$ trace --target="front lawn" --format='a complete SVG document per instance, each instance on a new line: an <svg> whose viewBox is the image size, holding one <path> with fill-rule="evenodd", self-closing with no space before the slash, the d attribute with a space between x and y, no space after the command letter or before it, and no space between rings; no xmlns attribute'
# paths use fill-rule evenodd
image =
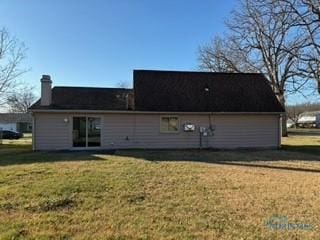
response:
<svg viewBox="0 0 320 240"><path fill-rule="evenodd" d="M0 239L229 239L320 239L320 213L320 137L291 137L284 140L284 149L279 151L137 151L119 151L114 155L85 152L32 152L30 144L10 142L6 142L0 145ZM275 225L266 225L270 222L290 223L291 229L275 229Z"/></svg>

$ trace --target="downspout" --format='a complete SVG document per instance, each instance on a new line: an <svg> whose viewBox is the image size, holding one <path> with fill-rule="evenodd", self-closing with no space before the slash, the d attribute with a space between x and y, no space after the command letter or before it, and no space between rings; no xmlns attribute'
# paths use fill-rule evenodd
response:
<svg viewBox="0 0 320 240"><path fill-rule="evenodd" d="M281 145L282 131L282 118L281 114L279 114L278 127L278 149L281 149Z"/></svg>
<svg viewBox="0 0 320 240"><path fill-rule="evenodd" d="M212 120L213 116L213 112L210 112L209 115L209 126L210 132L209 147L212 148L213 148L214 144L214 138L215 124L213 124L214 120L213 118ZM214 125L214 129L213 127Z"/></svg>

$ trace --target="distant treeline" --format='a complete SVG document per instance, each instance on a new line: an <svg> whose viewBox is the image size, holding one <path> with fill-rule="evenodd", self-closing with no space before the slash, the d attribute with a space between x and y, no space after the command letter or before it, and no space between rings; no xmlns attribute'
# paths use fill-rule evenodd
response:
<svg viewBox="0 0 320 240"><path fill-rule="evenodd" d="M316 103L309 102L300 104L292 105L288 105L286 108L287 117L295 123L297 123L298 119L300 114L305 112L320 111L320 103Z"/></svg>

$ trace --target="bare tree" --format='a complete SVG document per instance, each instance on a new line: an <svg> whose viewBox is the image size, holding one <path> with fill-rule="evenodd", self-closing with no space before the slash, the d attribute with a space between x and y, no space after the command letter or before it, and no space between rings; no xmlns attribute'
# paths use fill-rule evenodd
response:
<svg viewBox="0 0 320 240"><path fill-rule="evenodd" d="M294 127L296 127L299 119L299 115L304 112L304 110L294 105L295 106L287 106L286 110L287 118L291 120L294 124Z"/></svg>
<svg viewBox="0 0 320 240"><path fill-rule="evenodd" d="M7 98L7 104L9 108L10 112L20 113L24 113L28 112L28 108L33 104L36 99L36 97L33 91L34 89L31 87L27 87L23 89L19 89L17 92L10 94Z"/></svg>
<svg viewBox="0 0 320 240"><path fill-rule="evenodd" d="M305 36L305 41L301 47L303 49L297 56L300 60L299 72L300 76L306 79L312 79L318 81L318 92L320 93L320 0L279 0L281 5L283 6L283 10L284 14L290 15L294 17L298 20L297 24L298 30L298 34ZM295 54L294 52L290 52L291 54Z"/></svg>
<svg viewBox="0 0 320 240"><path fill-rule="evenodd" d="M124 81L119 82L117 83L117 87L122 88L129 88L129 83Z"/></svg>
<svg viewBox="0 0 320 240"><path fill-rule="evenodd" d="M199 60L201 69L205 69L210 71L221 72L257 72L256 67L252 65L248 59L248 52L244 51L238 51L236 46L238 45L236 39L227 37L224 39L218 36L216 36L211 43L205 46L199 48Z"/></svg>
<svg viewBox="0 0 320 240"><path fill-rule="evenodd" d="M10 35L8 31L3 27L0 31L0 106L5 104L7 97L8 93L12 92L14 87L16 86L16 81L19 76L26 72L26 70L21 68L20 67L22 61L25 57L26 49L25 45L16 38Z"/></svg>
<svg viewBox="0 0 320 240"><path fill-rule="evenodd" d="M222 47L215 45L205 46L200 49L200 67L210 71L215 71L218 69L210 67L221 61L220 65L226 65L228 71L237 72L256 72L264 74L269 81L272 88L283 107L285 107L285 96L290 93L301 92L303 88L307 85L307 80L298 75L298 69L301 65L299 56L303 50L302 47L306 40L306 35L299 34L298 17L285 13L289 10L289 6L283 5L279 1L269 0L242 0L239 9L232 12L231 19L226 23L228 30L228 35L220 42L223 42ZM287 136L286 120L286 116L282 117L282 132L283 136ZM210 61L203 56L211 58L210 66L205 63Z"/></svg>

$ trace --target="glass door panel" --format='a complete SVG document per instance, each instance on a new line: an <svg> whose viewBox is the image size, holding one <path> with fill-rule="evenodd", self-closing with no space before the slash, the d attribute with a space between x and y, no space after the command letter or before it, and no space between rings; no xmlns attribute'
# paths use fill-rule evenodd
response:
<svg viewBox="0 0 320 240"><path fill-rule="evenodd" d="M72 131L73 137L73 147L86 147L86 117L73 117L73 133Z"/></svg>
<svg viewBox="0 0 320 240"><path fill-rule="evenodd" d="M101 146L101 141L100 143L101 136L100 118L90 117L88 117L87 120L88 138L88 147L97 147Z"/></svg>

